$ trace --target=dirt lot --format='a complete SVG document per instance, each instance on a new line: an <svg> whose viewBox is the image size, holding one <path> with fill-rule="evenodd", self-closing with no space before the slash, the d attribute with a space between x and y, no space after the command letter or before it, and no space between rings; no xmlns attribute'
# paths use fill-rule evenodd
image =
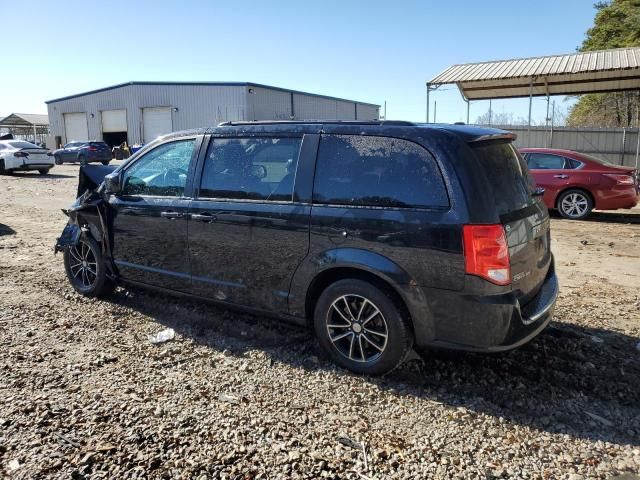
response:
<svg viewBox="0 0 640 480"><path fill-rule="evenodd" d="M532 343L516 351L498 356L433 352L410 361L390 376L365 379L335 368L321 356L316 343L308 333L271 320L226 312L216 307L139 291L119 290L110 301L87 300L74 293L65 279L61 256L53 256L52 247L66 220L59 209L71 203L76 186L77 166L55 167L53 175L23 174L0 179L0 478L445 478L606 478L626 474L629 479L640 470L640 209L630 213L596 213L590 221L574 222L552 219L553 244L562 290L553 324ZM176 329L176 340L159 346L151 345L146 336L168 327Z"/></svg>

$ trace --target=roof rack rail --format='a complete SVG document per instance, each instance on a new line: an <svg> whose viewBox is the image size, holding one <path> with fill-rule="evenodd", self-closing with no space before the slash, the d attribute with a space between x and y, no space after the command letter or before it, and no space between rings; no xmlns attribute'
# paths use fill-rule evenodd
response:
<svg viewBox="0 0 640 480"><path fill-rule="evenodd" d="M329 124L360 125L376 125L399 126L413 126L417 124L407 121L383 120L366 120L361 121L355 120L261 120L259 121L228 121L219 123L218 126L231 126L254 125L292 124L306 125Z"/></svg>

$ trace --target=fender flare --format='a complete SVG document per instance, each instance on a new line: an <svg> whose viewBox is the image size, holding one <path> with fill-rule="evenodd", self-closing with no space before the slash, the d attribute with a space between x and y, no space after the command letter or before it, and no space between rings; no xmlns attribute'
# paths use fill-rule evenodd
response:
<svg viewBox="0 0 640 480"><path fill-rule="evenodd" d="M404 304L408 312L415 334L423 338L433 338L435 334L432 313L429 308L424 290L409 273L387 257L371 251L355 248L334 248L306 258L294 274L291 284L289 299L289 313L298 317L306 318L306 302L314 281L324 274L342 269L356 270L372 276L388 285Z"/></svg>

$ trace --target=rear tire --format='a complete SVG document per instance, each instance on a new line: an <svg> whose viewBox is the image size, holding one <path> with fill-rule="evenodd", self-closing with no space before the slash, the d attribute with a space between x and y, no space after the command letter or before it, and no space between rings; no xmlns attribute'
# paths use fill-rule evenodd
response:
<svg viewBox="0 0 640 480"><path fill-rule="evenodd" d="M109 165L110 161L109 160L105 160L101 162L102 164L106 166Z"/></svg>
<svg viewBox="0 0 640 480"><path fill-rule="evenodd" d="M583 190L579 189L570 189L563 192L558 198L556 206L558 211L563 218L578 220L584 219L590 214L593 209L593 201L590 194Z"/></svg>
<svg viewBox="0 0 640 480"><path fill-rule="evenodd" d="M51 169L40 169L38 170L39 174L44 175L48 174L50 170Z"/></svg>
<svg viewBox="0 0 640 480"><path fill-rule="evenodd" d="M89 297L103 297L112 293L115 289L115 285L106 275L106 270L100 248L98 244L94 239L83 233L77 245L67 247L64 251L63 257L65 270L68 278L74 290L83 295Z"/></svg>
<svg viewBox="0 0 640 480"><path fill-rule="evenodd" d="M78 160L81 166L82 165L87 165L87 161L85 156L84 155L80 155L79 157L78 155Z"/></svg>
<svg viewBox="0 0 640 480"><path fill-rule="evenodd" d="M333 283L323 291L318 300L314 313L314 326L316 335L322 347L335 363L356 373L370 375L381 375L391 371L401 364L413 346L413 335L408 320L401 309L388 294L371 284L357 279L345 279Z"/></svg>
<svg viewBox="0 0 640 480"><path fill-rule="evenodd" d="M62 165L63 162L61 158L57 155L54 156L54 161L56 165Z"/></svg>

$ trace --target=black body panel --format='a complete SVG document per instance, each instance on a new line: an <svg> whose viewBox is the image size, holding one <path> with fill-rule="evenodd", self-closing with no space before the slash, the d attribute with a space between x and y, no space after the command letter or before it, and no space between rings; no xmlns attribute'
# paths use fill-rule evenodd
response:
<svg viewBox="0 0 640 480"><path fill-rule="evenodd" d="M386 286L406 307L418 347L437 346L483 351L495 351L515 347L531 339L550 321L558 289L549 242L548 211L537 200L521 210L501 214L495 209L497 191L492 190L485 173L478 169L473 145L488 141L508 141L514 137L503 131L462 126L415 125L404 122L284 122L238 123L215 128L170 134L143 148L112 173L119 175L160 144L187 137L199 137L199 143L190 166L183 196L177 198L133 196L107 193L99 186L92 195L92 202L79 201L69 223L83 228L100 240L115 277L123 281L279 316L302 323L309 322L316 280L345 272L360 272ZM323 135L377 136L404 139L422 146L435 159L449 202L432 208L382 207L313 203L314 176L317 172L319 144ZM270 201L250 199L199 198L199 191L208 145L216 139L262 137L303 137L291 201ZM508 286L499 286L466 273L462 229L465 224L504 224L514 275L520 275ZM77 237L78 227L68 227L56 248L63 249ZM81 190L97 185L104 172L86 172Z"/></svg>

